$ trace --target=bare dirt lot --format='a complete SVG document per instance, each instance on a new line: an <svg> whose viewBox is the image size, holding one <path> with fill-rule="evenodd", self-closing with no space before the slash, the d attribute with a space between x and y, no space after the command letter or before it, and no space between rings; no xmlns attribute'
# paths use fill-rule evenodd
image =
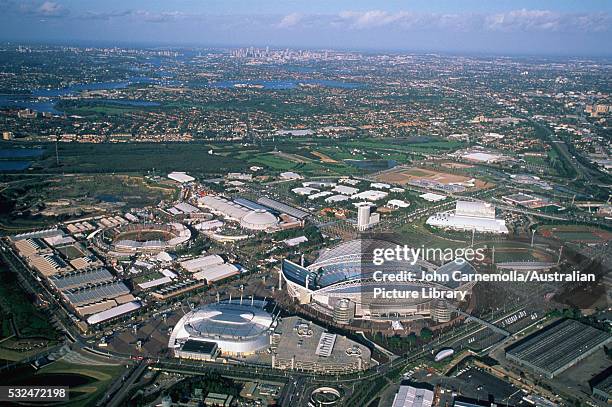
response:
<svg viewBox="0 0 612 407"><path fill-rule="evenodd" d="M382 182L402 184L406 184L412 181L425 179L438 182L445 185L452 184L461 184L467 187L473 187L479 189L486 188L492 185L483 181L456 174L447 173L439 171L415 167L411 167L407 168L400 168L385 172L377 176L377 180Z"/></svg>

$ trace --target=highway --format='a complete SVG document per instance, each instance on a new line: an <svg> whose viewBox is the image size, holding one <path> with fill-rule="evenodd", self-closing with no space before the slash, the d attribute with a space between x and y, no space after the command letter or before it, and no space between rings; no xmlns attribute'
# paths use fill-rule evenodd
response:
<svg viewBox="0 0 612 407"><path fill-rule="evenodd" d="M407 356L398 357L384 364L373 367L366 371L342 376L324 376L320 374L272 369L268 366L242 365L205 362L198 362L169 358L158 359L154 358L145 358L114 382L99 405L118 406L148 366L154 369L183 373L200 374L205 371L214 371L226 376L244 379L261 378L286 384L281 400L281 405L305 405L307 398L304 393L308 387L315 384L320 385L341 384L350 385L384 376L396 368L402 368L429 355L432 350L469 336L486 328L497 329L493 324L506 316L502 316L492 323L480 320L481 325L475 324L470 327L465 326L457 332L450 332ZM27 283L31 291L42 293L50 303L54 304L64 317L59 319L59 324L73 343L72 348L104 355L122 363L133 364L128 355L111 352L96 351L92 347L92 341L80 334L69 321L68 312L59 299L50 292L48 288L33 278L32 271L23 262L4 242L0 242L1 253L7 262ZM33 283L42 288L37 290L33 287ZM510 315L516 311L512 310L505 314Z"/></svg>

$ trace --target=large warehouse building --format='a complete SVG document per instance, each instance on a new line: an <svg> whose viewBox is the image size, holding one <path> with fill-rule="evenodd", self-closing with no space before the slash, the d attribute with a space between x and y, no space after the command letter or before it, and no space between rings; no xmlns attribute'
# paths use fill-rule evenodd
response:
<svg viewBox="0 0 612 407"><path fill-rule="evenodd" d="M224 301L216 303L204 305L188 313L180 319L172 331L168 345L176 357L194 358L194 352L200 344L206 349L211 349L215 346L205 344L215 344L221 354L229 356L237 356L253 354L265 350L270 344L270 337L275 325L275 319L271 314L264 310L265 303L261 301L230 302Z"/></svg>
<svg viewBox="0 0 612 407"><path fill-rule="evenodd" d="M252 209L242 204L228 200L222 197L209 195L199 199L199 204L228 219L240 223L240 226L246 229L256 231L270 231L278 228L279 223L279 219L270 212L259 207Z"/></svg>
<svg viewBox="0 0 612 407"><path fill-rule="evenodd" d="M488 203L482 202L477 202L457 201L455 210L446 212L437 213L429 217L426 223L430 226L460 231L473 231L485 233L503 234L507 234L508 230L504 220L495 218L495 207Z"/></svg>
<svg viewBox="0 0 612 407"><path fill-rule="evenodd" d="M433 282L418 281L424 273L436 270L438 274L449 274L459 270L463 275L475 273L474 268L467 262L455 263L438 268L434 265L419 259L413 265L411 260L386 262L384 266L384 274L395 274L399 272L412 272L416 276L415 281L392 281L382 282L374 280L373 273L382 267L372 264L372 249L377 248L396 248L396 244L382 240L361 239L342 243L332 248L322 251L317 260L308 266L302 266L286 259L282 261L281 276L289 294L303 304L310 304L334 317L337 323L344 324L348 323L353 319L387 320L425 318L449 314L434 312L437 302L421 296L406 298L384 298L375 295L375 289L421 292L433 287L441 290L470 292L474 283L458 284L452 279L444 285Z"/></svg>
<svg viewBox="0 0 612 407"><path fill-rule="evenodd" d="M612 341L612 335L608 333L571 319L566 319L553 324L506 349L506 358L520 365L528 368L551 379Z"/></svg>

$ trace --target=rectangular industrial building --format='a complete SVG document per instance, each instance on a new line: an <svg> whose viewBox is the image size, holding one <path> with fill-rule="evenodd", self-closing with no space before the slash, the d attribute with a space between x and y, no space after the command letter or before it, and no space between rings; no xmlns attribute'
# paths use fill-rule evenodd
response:
<svg viewBox="0 0 612 407"><path fill-rule="evenodd" d="M612 335L608 333L571 319L567 319L551 325L506 349L506 355L507 359L533 370L549 378L553 378L612 341Z"/></svg>
<svg viewBox="0 0 612 407"><path fill-rule="evenodd" d="M79 306L93 303L108 299L112 299L130 293L129 288L121 281L112 281L103 283L88 287L69 290L63 293L68 301L74 306Z"/></svg>
<svg viewBox="0 0 612 407"><path fill-rule="evenodd" d="M433 403L434 395L433 391L427 389L414 387L406 384L402 384L395 396L393 402L392 407L431 407Z"/></svg>
<svg viewBox="0 0 612 407"><path fill-rule="evenodd" d="M308 212L302 210L286 204L266 197L261 197L256 202L266 207L277 211L283 213L285 213L294 217L301 220L309 216Z"/></svg>
<svg viewBox="0 0 612 407"><path fill-rule="evenodd" d="M103 268L95 269L68 273L61 275L54 275L49 278L50 282L56 286L58 290L63 291L83 286L113 281L114 277L107 269Z"/></svg>

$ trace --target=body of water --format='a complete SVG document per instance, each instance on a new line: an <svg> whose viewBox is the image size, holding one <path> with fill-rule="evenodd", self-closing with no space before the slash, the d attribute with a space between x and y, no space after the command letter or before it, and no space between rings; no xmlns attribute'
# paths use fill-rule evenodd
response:
<svg viewBox="0 0 612 407"><path fill-rule="evenodd" d="M374 159L372 160L360 160L346 159L345 162L357 168L367 171L378 171L392 168L396 166L397 162L394 160Z"/></svg>
<svg viewBox="0 0 612 407"><path fill-rule="evenodd" d="M58 89L48 89L44 88L32 90L31 94L13 95L0 95L0 108L28 108L40 112L49 112L53 114L60 115L64 113L56 108L57 103L61 97L77 95L84 91L109 90L124 89L133 84L152 84L177 86L182 84L182 82L166 79L143 77L133 77L126 81L104 82L71 85L67 87ZM194 83L190 84L195 88L205 86L220 88L237 88L241 85L257 86L270 90L287 90L299 88L300 84L321 86L333 88L350 89L364 88L366 84L354 82L346 82L334 80L269 80L235 81L222 81L204 84ZM105 102L110 103L138 106L160 106L157 102L138 100L114 99L104 99Z"/></svg>
<svg viewBox="0 0 612 407"><path fill-rule="evenodd" d="M76 95L84 91L124 89L131 85L139 83L144 84L175 84L174 81L169 81L155 78L143 77L133 77L126 81L104 82L72 85L64 88L56 89L47 89L43 88L33 90L30 95L0 95L0 108L28 108L40 112L49 112L55 114L62 114L64 113L56 109L56 104L61 97ZM156 102L118 99L108 99L107 102L121 104L140 106L157 106Z"/></svg>
<svg viewBox="0 0 612 407"><path fill-rule="evenodd" d="M11 148L7 149L0 149L0 159L4 159L8 158L10 159L19 158L25 158L38 157L42 156L44 152L44 148Z"/></svg>
<svg viewBox="0 0 612 407"><path fill-rule="evenodd" d="M18 171L22 171L28 169L32 163L28 161L8 160L10 161L0 161L0 172Z"/></svg>

